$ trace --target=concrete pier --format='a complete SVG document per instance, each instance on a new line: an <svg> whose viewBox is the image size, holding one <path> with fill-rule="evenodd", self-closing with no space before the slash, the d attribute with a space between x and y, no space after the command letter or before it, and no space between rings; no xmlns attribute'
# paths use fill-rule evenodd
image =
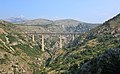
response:
<svg viewBox="0 0 120 74"><path fill-rule="evenodd" d="M60 34L60 48L62 48L62 34Z"/></svg>
<svg viewBox="0 0 120 74"><path fill-rule="evenodd" d="M42 34L42 51L45 51L44 48L45 47L44 42L44 34Z"/></svg>
<svg viewBox="0 0 120 74"><path fill-rule="evenodd" d="M33 33L32 37L32 41L35 42L35 37Z"/></svg>

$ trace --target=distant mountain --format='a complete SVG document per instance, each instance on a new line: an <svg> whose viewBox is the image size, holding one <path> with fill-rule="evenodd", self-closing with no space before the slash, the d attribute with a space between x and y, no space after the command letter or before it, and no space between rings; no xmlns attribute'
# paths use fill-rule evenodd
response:
<svg viewBox="0 0 120 74"><path fill-rule="evenodd" d="M77 26L79 23L83 23L77 20L71 19L63 19L61 20L55 20L54 23L55 25L59 25L70 26Z"/></svg>
<svg viewBox="0 0 120 74"><path fill-rule="evenodd" d="M42 25L46 25L51 24L54 22L52 20L44 19L40 18L40 19L29 20L22 22L21 23L21 24L28 25L40 25L38 26Z"/></svg>
<svg viewBox="0 0 120 74"><path fill-rule="evenodd" d="M99 25L100 24L94 24L81 22L73 19L66 19L58 20L54 21L46 19L33 19L35 20L30 20L22 22L20 23L26 26L28 25L29 26L33 26L34 29L34 25L35 26L41 27L52 32L80 32L81 33L86 32L95 27ZM37 28L36 31L38 31Z"/></svg>
<svg viewBox="0 0 120 74"><path fill-rule="evenodd" d="M19 23L27 21L28 20L24 17L20 17L22 16L18 17L12 17L6 18L3 20L13 23Z"/></svg>
<svg viewBox="0 0 120 74"><path fill-rule="evenodd" d="M29 30L27 31L33 31L40 32L38 31L47 32L49 31L50 32L77 32L81 33L86 32L99 25L100 24L95 24L87 23L72 19L64 19L58 20L52 21L54 20L43 19L41 18L37 19L29 20L22 16L18 17L12 17L4 19L6 21L13 23L20 24L24 26L28 26L26 27L22 27L23 31L25 30L25 31ZM32 30L29 29L30 25L32 29ZM35 28L37 25L38 28L37 29ZM42 28L42 30L39 29Z"/></svg>

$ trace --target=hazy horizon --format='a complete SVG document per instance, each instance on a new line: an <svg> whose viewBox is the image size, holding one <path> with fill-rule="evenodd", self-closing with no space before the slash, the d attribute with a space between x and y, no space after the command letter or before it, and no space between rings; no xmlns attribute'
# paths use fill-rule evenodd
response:
<svg viewBox="0 0 120 74"><path fill-rule="evenodd" d="M120 1L118 0L102 0L98 1L94 0L86 0L82 1L78 0L62 0L58 1L54 0L46 1L48 0L30 0L32 1L26 0L9 0L11 1L6 0L2 0L0 3L1 14L0 15L0 19L2 19L10 17L14 17L23 16L26 18L31 19L35 19L40 18L53 20L64 19L73 19L84 22L95 23L102 23L107 20L116 15L120 12L120 3L119 5Z"/></svg>

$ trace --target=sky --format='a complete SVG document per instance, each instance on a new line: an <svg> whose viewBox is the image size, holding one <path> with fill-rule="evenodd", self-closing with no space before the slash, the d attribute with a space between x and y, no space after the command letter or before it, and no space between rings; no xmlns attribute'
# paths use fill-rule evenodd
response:
<svg viewBox="0 0 120 74"><path fill-rule="evenodd" d="M10 17L14 17L23 16L29 19L34 19L41 18L53 20L64 19L74 19L85 22L94 23L102 23L112 17L120 13L120 0L0 0L0 19L2 19Z"/></svg>

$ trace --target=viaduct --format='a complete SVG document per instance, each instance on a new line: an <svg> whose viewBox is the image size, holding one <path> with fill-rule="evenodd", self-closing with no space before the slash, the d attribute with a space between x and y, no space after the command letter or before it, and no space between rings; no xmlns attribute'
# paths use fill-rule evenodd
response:
<svg viewBox="0 0 120 74"><path fill-rule="evenodd" d="M53 32L49 33L43 33L37 32L39 33L35 32L26 32L25 34L33 36L32 37L32 41L35 42L35 34L43 36L42 37L42 51L46 51L43 49L45 48L44 39L44 35L59 35L59 45L61 49L63 45L62 42L62 35L72 35L72 40L76 39L75 38L75 35L80 35L82 33L75 33L77 32L70 33L72 32L66 33L57 33Z"/></svg>

